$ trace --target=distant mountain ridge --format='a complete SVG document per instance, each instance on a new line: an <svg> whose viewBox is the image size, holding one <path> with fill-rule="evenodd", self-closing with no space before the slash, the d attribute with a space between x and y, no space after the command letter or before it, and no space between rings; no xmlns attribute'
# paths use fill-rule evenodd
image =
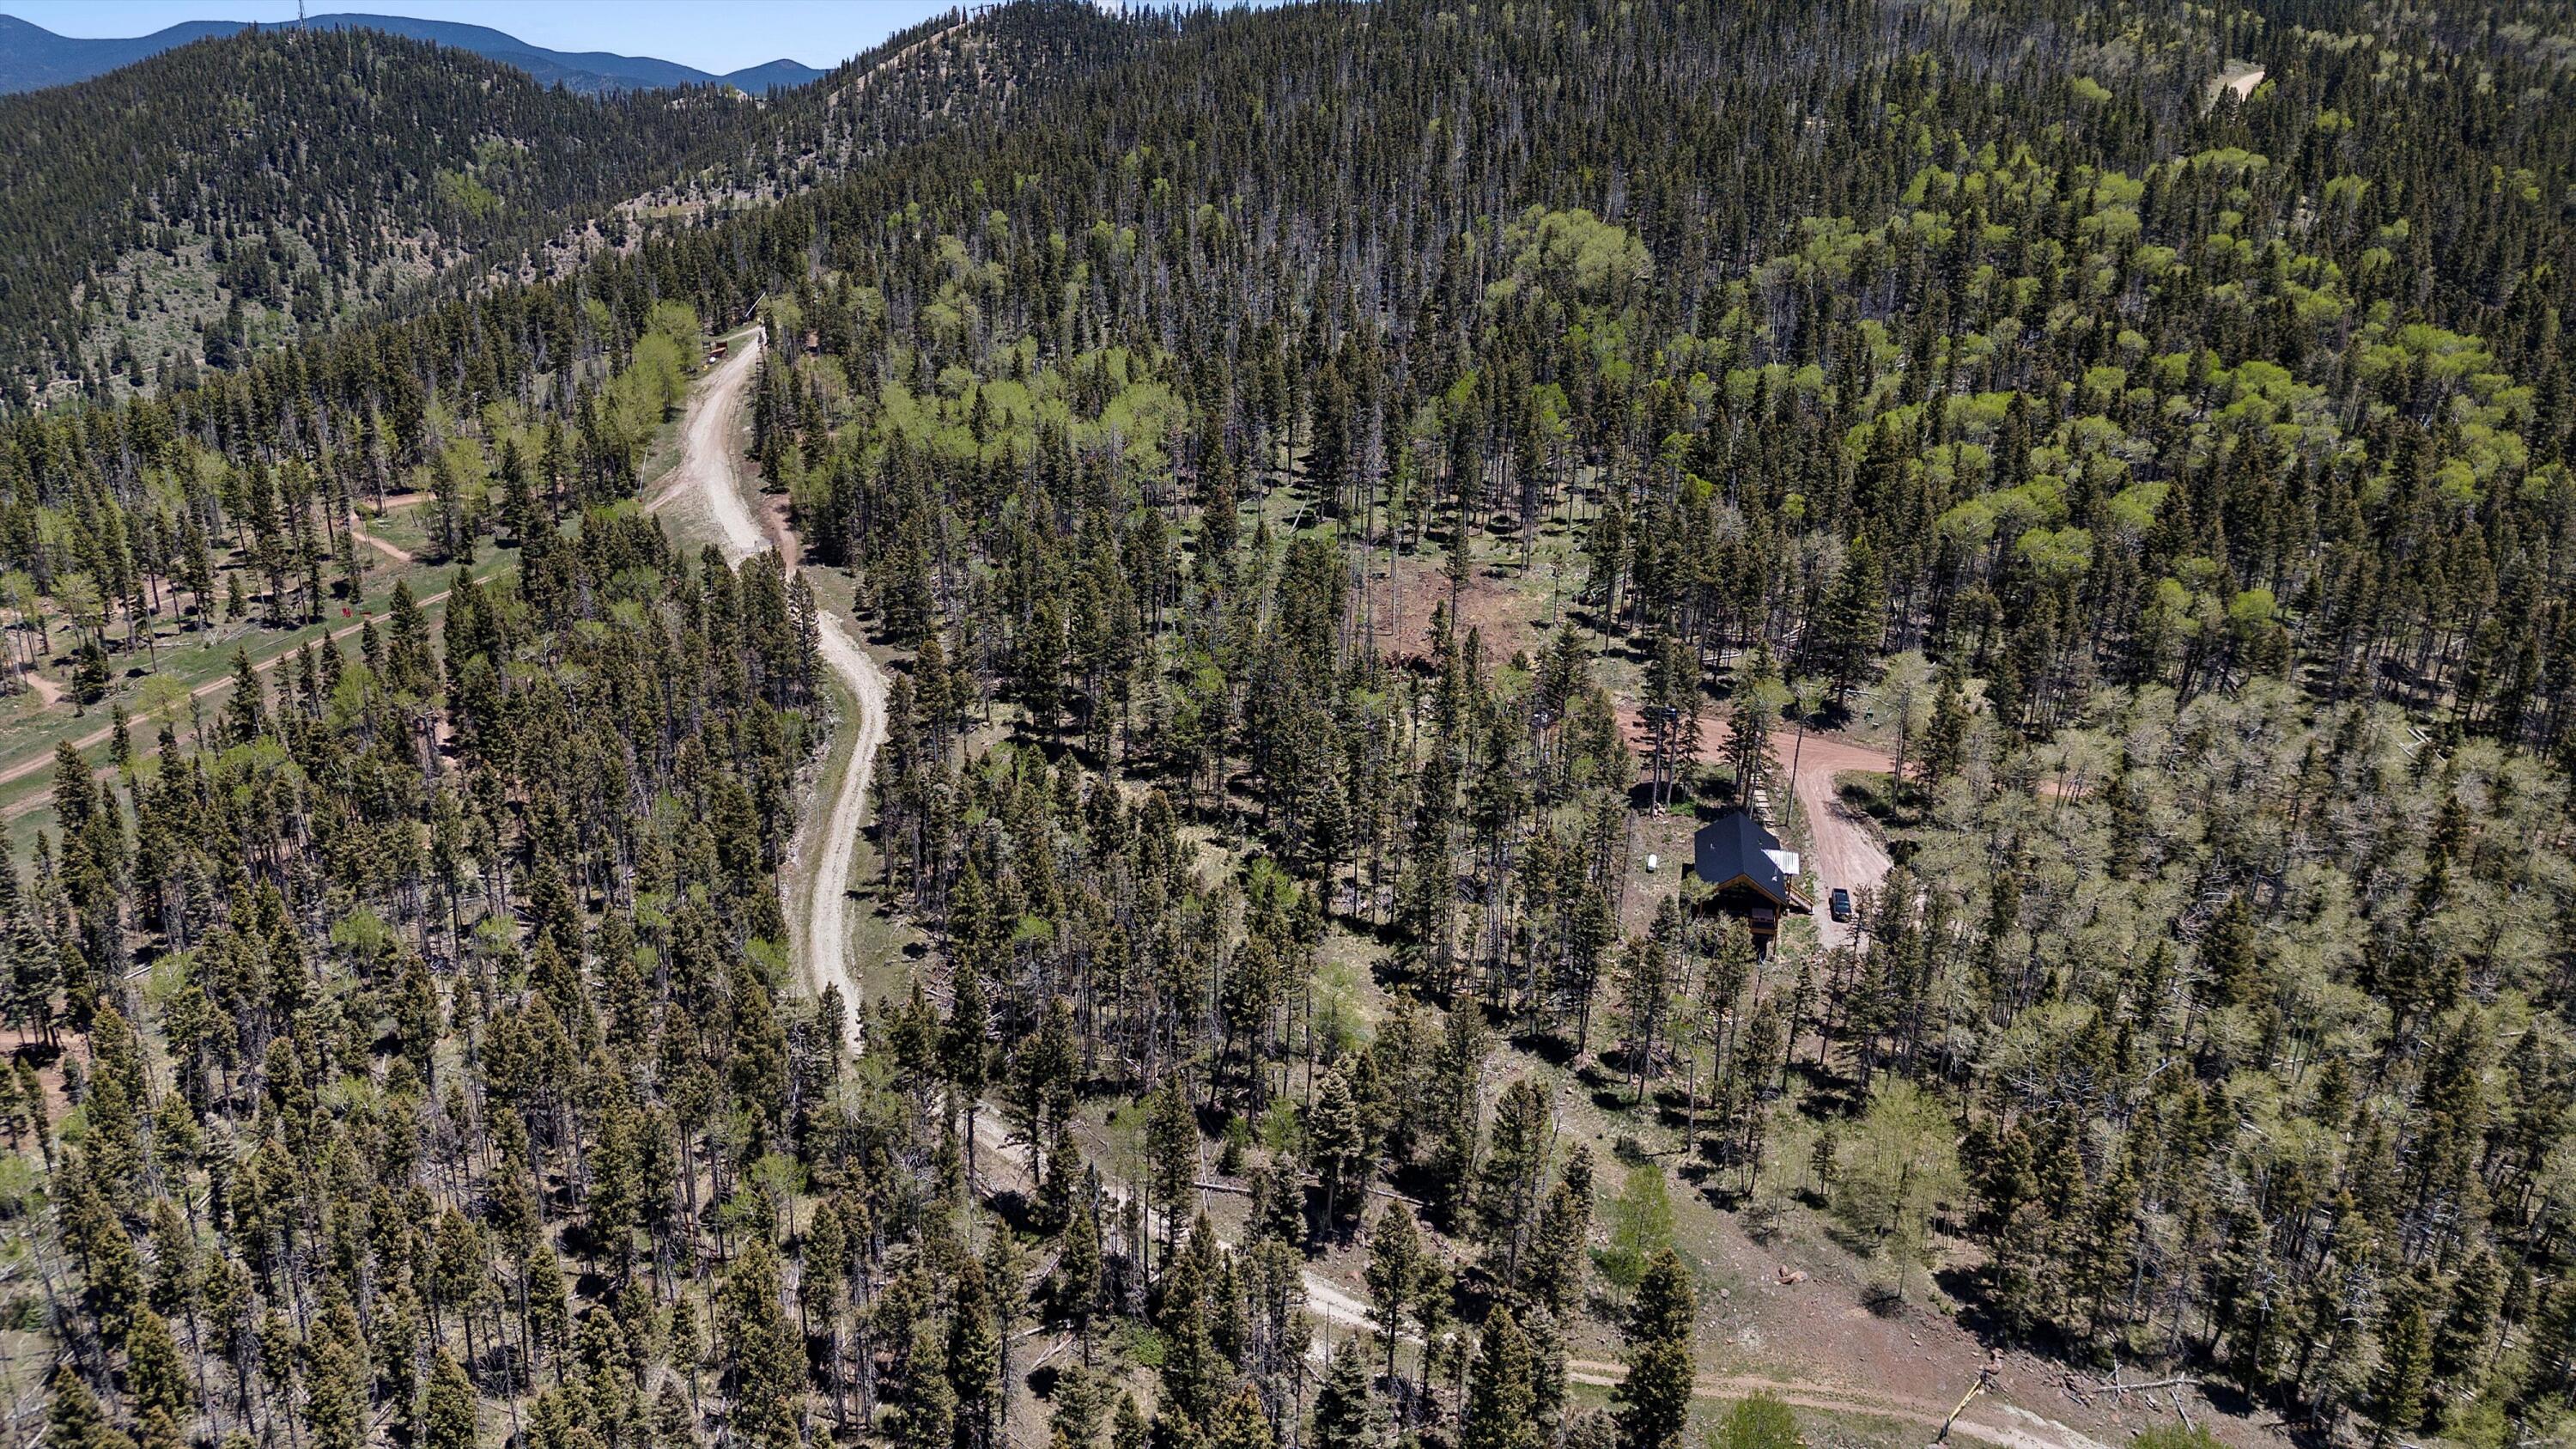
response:
<svg viewBox="0 0 2576 1449"><path fill-rule="evenodd" d="M822 186L864 161L994 117L1037 94L1070 85L1155 43L1166 32L1116 19L1084 0L1014 0L971 20L951 11L893 33L816 81L755 103L736 90L623 88L583 96L507 61L361 25L241 29L166 50L89 80L0 97L0 255L0 413L64 387L94 395L172 385L390 308L407 311L488 282L565 274L602 250L632 248L643 233L693 228Z"/></svg>
<svg viewBox="0 0 2576 1449"><path fill-rule="evenodd" d="M521 68L462 49L356 26L305 31L243 30L167 50L89 80L0 98L0 251L9 268L0 296L0 390L47 383L84 351L145 363L224 365L237 352L336 323L493 247L507 254L609 213L619 202L739 153L749 131L791 105L756 105L730 91L627 88L586 96L540 81Z"/></svg>
<svg viewBox="0 0 2576 1449"><path fill-rule="evenodd" d="M526 42L486 26L399 16L344 13L312 16L305 24L324 29L364 28L460 49L525 71L540 82L584 93L652 89L702 84L728 84L753 93L806 84L826 72L784 58L722 75L663 60L604 52L562 52ZM0 93L13 93L78 82L190 43L254 28L248 21L187 21L141 37L85 38L62 36L14 16L0 15Z"/></svg>

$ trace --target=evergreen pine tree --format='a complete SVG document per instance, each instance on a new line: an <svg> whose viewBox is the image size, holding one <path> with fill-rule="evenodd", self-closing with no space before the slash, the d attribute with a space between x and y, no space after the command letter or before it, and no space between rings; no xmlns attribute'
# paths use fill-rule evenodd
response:
<svg viewBox="0 0 2576 1449"><path fill-rule="evenodd" d="M781 1302L780 1267L777 1253L764 1239L750 1240L719 1291L718 1351L726 1365L726 1386L732 1402L732 1429L751 1443L773 1449L799 1441L798 1400L803 1378L802 1354Z"/></svg>
<svg viewBox="0 0 2576 1449"><path fill-rule="evenodd" d="M1325 1232L1336 1233L1344 1216L1357 1215L1368 1161L1368 1133L1347 1075L1338 1067L1326 1071L1317 1089L1313 1108L1307 1115L1303 1142L1308 1168L1314 1172L1322 1192Z"/></svg>
<svg viewBox="0 0 2576 1449"><path fill-rule="evenodd" d="M135 1449L132 1439L109 1422L106 1412L88 1386L67 1363L55 1369L47 1412L48 1442L66 1449Z"/></svg>
<svg viewBox="0 0 2576 1449"><path fill-rule="evenodd" d="M2432 1336L2418 1288L2411 1287L2400 1294L2382 1338L2380 1363L2373 1393L2372 1413L2375 1444L2386 1445L2421 1421L2432 1367Z"/></svg>
<svg viewBox="0 0 2576 1449"><path fill-rule="evenodd" d="M1388 1208L1373 1231L1365 1276L1371 1305L1371 1316L1384 1349L1388 1376L1395 1374L1395 1349L1402 1336L1407 1311L1415 1301L1428 1268L1415 1219L1405 1203L1398 1201Z"/></svg>
<svg viewBox="0 0 2576 1449"><path fill-rule="evenodd" d="M158 1411L175 1423L185 1424L191 1413L191 1392L178 1347L167 1320L148 1307L137 1314L134 1331L128 1337L128 1378L138 1416Z"/></svg>
<svg viewBox="0 0 2576 1449"><path fill-rule="evenodd" d="M1367 1355L1356 1340L1346 1340L1334 1348L1315 1401L1311 1442L1313 1449L1365 1449L1376 1441L1378 1416L1371 1389Z"/></svg>
<svg viewBox="0 0 2576 1449"><path fill-rule="evenodd" d="M1199 1135L1195 1116L1178 1073L1171 1073L1157 1088L1150 1103L1147 1124L1147 1150L1152 1204L1164 1215L1167 1245L1177 1241L1187 1209L1197 1204L1196 1176L1199 1164Z"/></svg>
<svg viewBox="0 0 2576 1449"><path fill-rule="evenodd" d="M2445 1385L2467 1381L2482 1367L2502 1298L2506 1278L2492 1251L2481 1246L2469 1257L2452 1286L2449 1304L2436 1331L2432 1348L2432 1373L2435 1380Z"/></svg>
<svg viewBox="0 0 2576 1449"><path fill-rule="evenodd" d="M1540 1426L1534 1414L1533 1363L1530 1345L1508 1306L1497 1306L1487 1318L1470 1380L1459 1440L1462 1449L1536 1449L1541 1442Z"/></svg>
<svg viewBox="0 0 2576 1449"><path fill-rule="evenodd" d="M1582 1300L1593 1208L1592 1163L1588 1144L1575 1143L1543 1210L1532 1247L1528 1286L1530 1297L1561 1318L1571 1313Z"/></svg>
<svg viewBox="0 0 2576 1449"><path fill-rule="evenodd" d="M1247 1383L1221 1403L1209 1426L1205 1442L1212 1446L1238 1446L1242 1449L1276 1449L1276 1436L1253 1387Z"/></svg>
<svg viewBox="0 0 2576 1449"><path fill-rule="evenodd" d="M1631 1305L1626 1325L1628 1374L1613 1393L1621 1449L1670 1449L1679 1444L1687 1421L1694 1374L1691 1345L1697 1308L1695 1292L1677 1255L1667 1248L1649 1264Z"/></svg>
<svg viewBox="0 0 2576 1449"><path fill-rule="evenodd" d="M422 1426L423 1449L475 1449L477 1437L476 1418L477 1404L472 1385L453 1356L444 1347L434 1348Z"/></svg>

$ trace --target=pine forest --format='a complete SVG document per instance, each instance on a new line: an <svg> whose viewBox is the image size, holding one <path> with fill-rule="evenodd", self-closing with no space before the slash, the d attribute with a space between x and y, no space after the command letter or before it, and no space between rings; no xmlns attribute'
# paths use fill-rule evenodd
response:
<svg viewBox="0 0 2576 1449"><path fill-rule="evenodd" d="M251 29L0 105L0 1391L15 1449L1896 1449L2538 1449L2576 1437L2576 346L2576 16L2564 0L1372 0L1155 10L1018 0L928 19L797 90L571 92L467 53L360 30Z"/></svg>

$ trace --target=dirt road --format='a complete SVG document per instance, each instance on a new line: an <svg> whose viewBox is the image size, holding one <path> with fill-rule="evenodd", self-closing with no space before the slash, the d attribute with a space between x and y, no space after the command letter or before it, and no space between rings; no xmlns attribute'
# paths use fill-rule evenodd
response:
<svg viewBox="0 0 2576 1449"><path fill-rule="evenodd" d="M975 1116L974 1143L988 1162L998 1161L1006 1170L998 1176L988 1170L981 1174L980 1188L988 1192L1004 1185L1020 1191L1034 1190L1036 1178L1027 1156L1028 1144L1014 1139L996 1107L988 1105ZM1367 1302L1331 1278L1310 1268L1301 1273L1309 1313L1320 1330L1325 1324L1363 1332L1375 1332ZM1128 1192L1119 1181L1104 1174L1100 1187L1108 1202L1124 1208ZM1168 1235L1163 1211L1155 1209L1148 1211L1146 1231L1159 1239ZM1319 1331L1316 1358L1320 1363L1323 1338ZM1231 1248L1231 1243L1220 1237L1220 1248ZM1419 1342L1408 1334L1407 1342Z"/></svg>
<svg viewBox="0 0 2576 1449"><path fill-rule="evenodd" d="M2248 100L2266 77L2266 69L2246 62L2234 61L2225 66L2220 74L2209 82L2204 98L2204 110L2213 107L2221 94L2232 91L2240 103Z"/></svg>
<svg viewBox="0 0 2576 1449"><path fill-rule="evenodd" d="M1694 1397L1733 1400L1762 1392L1793 1407L1885 1417L1936 1428L1948 1420L1950 1406L1935 1401L1756 1375L1700 1375L1693 1383ZM2009 1404L1989 1406L1982 1399L1961 1414L1950 1433L2005 1449L2108 1449L2103 1443L2069 1426ZM1574 1382L1603 1387L1617 1385L1626 1377L1625 1365L1594 1360L1568 1359L1566 1376ZM2022 1422L1994 1424L1993 1415Z"/></svg>
<svg viewBox="0 0 2576 1449"><path fill-rule="evenodd" d="M886 679L876 662L852 639L839 617L825 610L819 618L822 657L859 698L859 719L851 760L841 771L839 788L826 814L809 819L806 828L812 838L799 844L798 860L809 863L807 888L811 897L804 915L799 960L809 963L807 984L818 993L824 980L841 977L848 1020L846 1041L859 1044L861 995L850 975L848 927L851 875L857 838L864 823L874 759L885 737Z"/></svg>
<svg viewBox="0 0 2576 1449"><path fill-rule="evenodd" d="M1694 1379L1693 1396L1726 1401L1766 1392L1797 1408L1878 1416L1936 1428L1948 1418L1950 1404L1893 1392L1753 1374L1701 1374ZM1953 1425L1952 1434L2003 1449L2107 1449L2107 1445L2071 1427L2007 1403L1982 1398ZM1307 1357L1317 1365L1325 1362L1332 1330L1371 1337L1378 1331L1365 1299L1322 1273L1309 1268L1301 1274L1307 1309L1318 1333ZM1036 1180L1025 1157L1026 1144L1014 1141L996 1109L988 1108L976 1116L974 1137L987 1162L1003 1170L984 1174L983 1189L1033 1190ZM1617 1385L1627 1374L1624 1364L1574 1357L1566 1362L1567 1376L1575 1382L1602 1387ZM1113 1179L1103 1177L1103 1192L1112 1203L1125 1206L1125 1189ZM1150 1214L1147 1230L1160 1238L1165 1231L1161 1213ZM1421 1340L1408 1332L1403 1341L1417 1345Z"/></svg>
<svg viewBox="0 0 2576 1449"><path fill-rule="evenodd" d="M352 538L381 552L398 562L407 564L415 561L412 553L368 531L363 525L358 510L354 507L348 512L347 527Z"/></svg>
<svg viewBox="0 0 2576 1449"><path fill-rule="evenodd" d="M818 620L822 660L860 701L845 763L837 741L833 750L839 785L827 809L806 811L795 854L800 867L794 880L786 884L792 958L806 992L818 997L826 984L840 985L846 1010L845 1041L857 1044L862 1020L860 994L849 973L848 884L868 799L874 759L883 741L886 715L886 677L837 616L824 610ZM781 519L772 518L767 535L755 521L745 494L735 441L742 401L766 340L765 329L755 328L746 343L702 382L683 419L683 455L649 506L658 510L687 495L700 498L721 537L720 548L733 563L775 546L790 577L800 570L801 544Z"/></svg>
<svg viewBox="0 0 2576 1449"><path fill-rule="evenodd" d="M688 404L682 427L683 454L647 507L657 512L687 494L701 498L721 536L721 547L730 562L738 563L767 546L744 501L733 440L745 392L766 339L765 329L754 328L749 341L705 377Z"/></svg>
<svg viewBox="0 0 2576 1449"><path fill-rule="evenodd" d="M1814 902L1819 939L1828 949L1851 942L1856 936L1855 924L1834 922L1830 908L1830 892L1839 886L1858 894L1879 888L1893 863L1869 820L1841 802L1833 778L1843 772L1892 773L1895 761L1885 751L1810 731L1802 739L1793 731L1775 731L1771 737L1772 755L1783 775L1795 767L1793 786L1808 826L1809 848L1801 862L1802 876Z"/></svg>

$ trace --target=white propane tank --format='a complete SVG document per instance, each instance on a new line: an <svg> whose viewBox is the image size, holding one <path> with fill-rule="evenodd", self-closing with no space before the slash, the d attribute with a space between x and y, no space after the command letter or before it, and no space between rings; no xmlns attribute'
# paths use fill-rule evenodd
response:
<svg viewBox="0 0 2576 1449"><path fill-rule="evenodd" d="M1645 857L1645 869L1647 873L1656 873L1660 860L1656 854L1650 853Z"/></svg>

